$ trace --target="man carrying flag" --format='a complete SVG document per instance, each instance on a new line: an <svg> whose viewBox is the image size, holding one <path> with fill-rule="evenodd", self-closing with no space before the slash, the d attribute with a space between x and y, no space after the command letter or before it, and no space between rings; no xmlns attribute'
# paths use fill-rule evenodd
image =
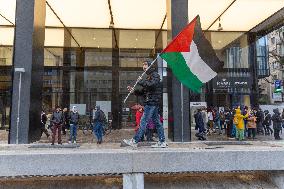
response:
<svg viewBox="0 0 284 189"><path fill-rule="evenodd" d="M190 22L173 40L161 53L159 56L165 60L175 76L181 83L196 93L200 93L202 85L216 76L218 71L223 66L217 57L211 45L203 35L199 19L199 16L198 16ZM142 87L140 95L144 95L145 107L145 112L141 119L140 127L136 135L131 139L122 141L127 145L136 147L138 142L143 135L145 131L147 123L151 118L153 119L158 131L159 138L159 142L152 147L167 147L164 137L164 132L161 123L156 120L158 112L158 103L152 104L147 104L147 100L149 100L149 94L152 94L160 92L162 97L162 91L158 91L158 83L160 83L160 75L156 72L150 72L152 65L156 59L151 63L143 64L144 73L142 75L146 72L148 79L144 79L140 76L133 88L129 87L130 95L133 91L135 94L139 94L139 89L134 89L137 83L138 87Z"/></svg>
<svg viewBox="0 0 284 189"><path fill-rule="evenodd" d="M148 123L151 118L156 127L159 139L158 143L151 147L158 147L164 148L169 147L165 141L164 131L162 123L160 122L159 109L159 105L161 100L162 94L162 85L160 81L160 76L157 71L155 67L151 66L151 62L146 60L143 64L143 69L147 75L145 79L139 77L136 89L131 88L133 87L128 86L128 90L132 93L132 91L135 95L139 95L144 97L144 112L140 122L140 126L139 129L133 138L129 140L124 139L122 143L136 148L138 143L144 135Z"/></svg>

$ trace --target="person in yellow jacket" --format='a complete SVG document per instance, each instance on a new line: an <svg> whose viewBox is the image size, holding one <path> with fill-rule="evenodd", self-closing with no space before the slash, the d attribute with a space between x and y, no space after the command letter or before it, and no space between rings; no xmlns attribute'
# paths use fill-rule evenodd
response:
<svg viewBox="0 0 284 189"><path fill-rule="evenodd" d="M234 111L236 112L234 116L234 121L233 119L235 126L236 124L236 139L239 140L244 140L244 130L245 128L244 123L244 119L248 117L248 114L244 115L241 114L241 112L240 108L238 108Z"/></svg>

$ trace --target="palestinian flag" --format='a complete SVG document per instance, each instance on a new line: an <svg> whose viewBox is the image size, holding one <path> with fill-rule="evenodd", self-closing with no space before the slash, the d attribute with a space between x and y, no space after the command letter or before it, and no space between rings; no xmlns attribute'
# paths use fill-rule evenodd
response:
<svg viewBox="0 0 284 189"><path fill-rule="evenodd" d="M214 50L209 42L204 36L202 32L201 25L199 20L199 16L198 16L188 24L173 40L161 53L160 56L162 58L166 61L168 66L171 68L173 73L179 81L193 91L199 93L201 88L203 84L207 82L216 76L218 71L223 65L217 57Z"/></svg>

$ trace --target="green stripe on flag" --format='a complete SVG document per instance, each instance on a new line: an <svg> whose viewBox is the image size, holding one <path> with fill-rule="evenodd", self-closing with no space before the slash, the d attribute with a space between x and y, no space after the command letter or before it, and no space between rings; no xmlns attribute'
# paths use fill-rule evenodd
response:
<svg viewBox="0 0 284 189"><path fill-rule="evenodd" d="M184 59L184 58L180 52L169 52L167 53L162 53L160 56L166 61L168 65L172 70L173 73L176 77L181 83L189 88L193 91L199 93L202 91L200 90L203 84L197 77L197 76L193 74L187 65L185 60Z"/></svg>

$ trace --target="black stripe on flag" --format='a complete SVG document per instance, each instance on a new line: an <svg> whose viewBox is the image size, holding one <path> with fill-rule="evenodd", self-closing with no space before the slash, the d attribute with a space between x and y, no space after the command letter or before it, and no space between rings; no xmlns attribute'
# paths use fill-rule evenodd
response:
<svg viewBox="0 0 284 189"><path fill-rule="evenodd" d="M197 18L195 27L194 32L193 40L195 43L198 49L199 55L204 62L214 71L217 73L222 69L223 65L223 64L218 58L212 46L209 42L204 36L202 31L200 21L198 16Z"/></svg>

